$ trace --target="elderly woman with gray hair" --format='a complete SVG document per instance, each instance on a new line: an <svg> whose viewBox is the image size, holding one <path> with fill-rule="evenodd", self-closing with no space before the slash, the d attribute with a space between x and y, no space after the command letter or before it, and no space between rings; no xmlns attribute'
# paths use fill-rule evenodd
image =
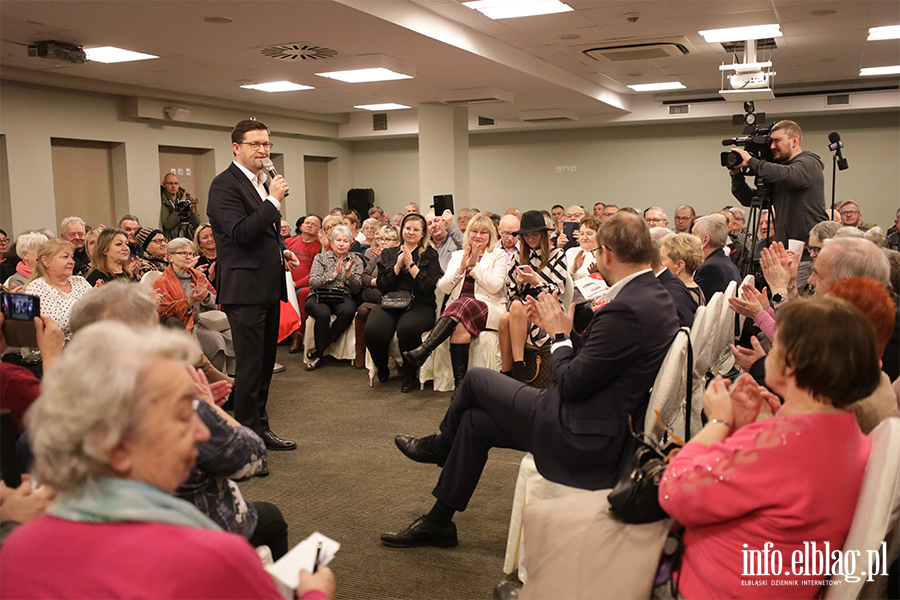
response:
<svg viewBox="0 0 900 600"><path fill-rule="evenodd" d="M0 554L4 569L0 592L3 597L97 598L101 597L206 598L278 598L282 597L251 546L240 536L226 533L192 505L171 495L188 476L199 454L195 446L211 436L193 408L201 391L187 365L197 351L196 344L184 335L162 329L134 330L120 323L102 322L78 332L64 355L44 377L42 394L27 416L35 454L34 478L60 492L60 501L43 516L18 528L6 541ZM306 600L321 598L334 590L331 572L321 569L317 575L301 572L299 594Z"/></svg>
<svg viewBox="0 0 900 600"><path fill-rule="evenodd" d="M325 350L345 332L353 321L357 306L351 295L359 292L362 284L363 260L361 256L349 253L355 241L349 226L337 225L328 232L330 248L317 255L312 264L309 281L310 285L310 292L305 305L307 314L314 318L315 347L307 350L307 370L314 370L319 366ZM332 314L336 317L333 325L331 321Z"/></svg>
<svg viewBox="0 0 900 600"><path fill-rule="evenodd" d="M27 232L17 236L15 248L17 256L22 260L16 265L16 272L6 280L5 285L8 289L15 291L15 288L24 287L31 276L34 265L37 258L37 251L40 246L49 239L47 236L38 232Z"/></svg>
<svg viewBox="0 0 900 600"><path fill-rule="evenodd" d="M223 370L223 364L234 358L234 352L231 332L223 315L212 313L219 317L215 323L208 322L209 328L204 323L206 317L200 318L203 313L217 309L215 292L204 273L195 268L199 256L192 241L185 238L176 238L167 243L166 250L169 266L155 282L154 286L160 297L159 313L161 317L177 317L187 330L192 332L197 339L203 352L219 370Z"/></svg>

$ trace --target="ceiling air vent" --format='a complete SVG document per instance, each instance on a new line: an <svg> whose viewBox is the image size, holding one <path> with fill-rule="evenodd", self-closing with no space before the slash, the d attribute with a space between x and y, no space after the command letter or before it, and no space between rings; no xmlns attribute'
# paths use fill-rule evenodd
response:
<svg viewBox="0 0 900 600"><path fill-rule="evenodd" d="M479 116L478 119L478 127L490 127L495 125L495 120L487 117Z"/></svg>
<svg viewBox="0 0 900 600"><path fill-rule="evenodd" d="M569 109L550 109L546 110L523 111L519 113L520 120L528 122L542 122L565 121L578 121L578 114Z"/></svg>
<svg viewBox="0 0 900 600"><path fill-rule="evenodd" d="M686 116L690 114L690 104L679 104L677 105L668 105L668 116Z"/></svg>
<svg viewBox="0 0 900 600"><path fill-rule="evenodd" d="M373 113L372 117L373 119L373 131L388 131L387 113Z"/></svg>
<svg viewBox="0 0 900 600"><path fill-rule="evenodd" d="M826 96L826 101L825 103L826 107L850 106L851 102L849 93L845 94L831 94Z"/></svg>
<svg viewBox="0 0 900 600"><path fill-rule="evenodd" d="M474 89L453 90L442 92L438 95L438 100L447 104L458 106L466 106L472 104L480 104L505 102L510 103L514 101L514 95L510 92L497 88L480 88Z"/></svg>
<svg viewBox="0 0 900 600"><path fill-rule="evenodd" d="M588 47L581 50L584 55L601 62L618 62L640 60L654 60L658 59L683 56L698 52L684 36L672 39L662 39L634 41L626 44L618 44L599 47Z"/></svg>
<svg viewBox="0 0 900 600"><path fill-rule="evenodd" d="M727 52L735 54L742 54L745 49L745 41L740 41L736 42L722 42L721 45ZM777 48L774 38L764 38L756 41L757 47L757 51L769 51Z"/></svg>
<svg viewBox="0 0 900 600"><path fill-rule="evenodd" d="M340 53L336 50L304 42L298 42L266 47L261 49L261 54L267 57L277 59L290 61L297 60L312 60L332 58Z"/></svg>

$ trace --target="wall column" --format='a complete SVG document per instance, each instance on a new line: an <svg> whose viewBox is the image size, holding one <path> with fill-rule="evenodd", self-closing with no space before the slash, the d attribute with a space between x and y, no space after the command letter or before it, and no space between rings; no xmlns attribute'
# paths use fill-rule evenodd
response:
<svg viewBox="0 0 900 600"><path fill-rule="evenodd" d="M428 208L433 202L433 195L453 193L454 209L469 206L469 155L468 132L468 108L426 103L418 106L419 130L419 202L422 213L428 212Z"/></svg>

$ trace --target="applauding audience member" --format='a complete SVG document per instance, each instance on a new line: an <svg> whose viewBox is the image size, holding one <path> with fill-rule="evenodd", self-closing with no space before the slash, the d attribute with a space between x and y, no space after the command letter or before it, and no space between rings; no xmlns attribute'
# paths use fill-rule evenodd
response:
<svg viewBox="0 0 900 600"><path fill-rule="evenodd" d="M662 264L684 283L694 300L694 312L698 307L706 304L706 299L700 287L694 282L693 277L695 271L703 262L702 242L694 235L687 233L678 233L664 238L661 243L660 253Z"/></svg>
<svg viewBox="0 0 900 600"><path fill-rule="evenodd" d="M406 308L386 308L382 305L374 308L368 316L365 332L366 344L376 368L379 381L386 382L390 376L388 361L388 347L396 331L401 352L406 352L420 346L422 334L434 326L436 305L435 288L441 274L437 251L430 245L425 218L417 213L409 213L402 220L401 231L402 242L399 246L382 250L378 258L378 271L377 284L384 297L392 293L404 303L409 298ZM401 392L411 392L417 384L417 366L405 363L401 367L403 378Z"/></svg>
<svg viewBox="0 0 900 600"><path fill-rule="evenodd" d="M596 234L601 224L598 217L591 215L581 219L578 232L578 246L570 248L565 252L565 256L571 278L573 282L589 276L596 271L595 264L595 252L597 248ZM573 300L575 311L573 323L573 330L581 334L590 322L593 316L592 301L586 300L576 286L574 293Z"/></svg>
<svg viewBox="0 0 900 600"><path fill-rule="evenodd" d="M507 272L505 251L497 244L497 232L489 218L479 214L469 221L465 235L464 249L453 252L446 271L438 283L438 287L448 296L449 302L426 340L417 348L403 354L404 361L420 367L431 353L446 339L450 337L450 354L455 387L458 388L468 368L469 346L472 337L476 337L485 329L497 329L501 315L505 312L507 301L505 284Z"/></svg>
<svg viewBox="0 0 900 600"><path fill-rule="evenodd" d="M288 248L293 251L299 262L299 266L291 271L294 288L300 310L300 327L292 336L292 342L288 353L298 353L302 348L302 338L307 317L306 308L306 301L310 292L309 281L313 260L323 247L321 238L327 238L326 234L320 232L322 219L317 215L311 213L302 220L299 235L286 240Z"/></svg>
<svg viewBox="0 0 900 600"><path fill-rule="evenodd" d="M339 224L330 231L331 247L314 258L309 279L310 293L306 300L306 312L314 319L315 347L307 350L308 370L315 370L320 364L325 350L344 333L353 321L357 306L351 295L358 293L361 287L361 278L363 267L361 258L350 254L350 249L355 243L351 228ZM335 322L331 323L331 315L335 316Z"/></svg>
<svg viewBox="0 0 900 600"><path fill-rule="evenodd" d="M5 283L6 288L12 291L16 291L25 286L31 276L34 265L37 258L37 252L39 247L48 240L47 236L41 233L35 232L27 232L17 236L15 248L16 253L20 260L16 265L15 269L15 273L8 278Z"/></svg>
<svg viewBox="0 0 900 600"><path fill-rule="evenodd" d="M194 249L199 255L196 268L202 271L212 286L215 291L216 287L216 276L215 269L217 260L216 245L211 225L207 223L197 228L194 237Z"/></svg>
<svg viewBox="0 0 900 600"><path fill-rule="evenodd" d="M169 264L167 260L167 240L161 229L145 228L139 231L136 237L143 252L141 259L140 276L142 277L147 273L152 271L161 272L165 271Z"/></svg>
<svg viewBox="0 0 900 600"><path fill-rule="evenodd" d="M40 297L41 314L51 317L66 336L70 338L69 319L73 306L92 289L90 285L83 277L72 275L75 263L73 258L74 246L69 242L57 238L44 242L37 250L32 274L24 289L24 293Z"/></svg>
<svg viewBox="0 0 900 600"><path fill-rule="evenodd" d="M368 264L365 268L361 277L362 287L360 296L361 302L357 309L355 320L356 350L354 366L359 369L365 368L365 355L366 351L365 338L365 330L369 312L381 303L382 292L377 288L378 266L378 258L384 249L398 246L400 242L397 228L389 224L381 227L370 250L370 259Z"/></svg>
<svg viewBox="0 0 900 600"><path fill-rule="evenodd" d="M524 347L529 337L534 345L541 346L549 340L549 336L530 320L525 307L525 299L529 296L537 296L540 292L557 293L561 302L565 286L567 264L565 254L562 250L550 247L549 230L540 211L527 211L523 216L520 228L516 233L519 238L520 253L513 261L508 273L509 311L501 316L499 326L502 372L508 374L519 381L525 381Z"/></svg>
<svg viewBox="0 0 900 600"><path fill-rule="evenodd" d="M108 228L101 231L92 252L91 269L86 278L91 285L96 285L99 280L107 283L116 279L126 281L134 281L134 276L132 268L131 251L128 240L128 235L124 230L115 228Z"/></svg>

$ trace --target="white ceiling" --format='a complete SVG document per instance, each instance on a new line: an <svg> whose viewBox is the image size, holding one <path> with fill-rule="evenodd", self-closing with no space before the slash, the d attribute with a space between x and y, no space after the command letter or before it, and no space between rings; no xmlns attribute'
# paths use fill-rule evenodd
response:
<svg viewBox="0 0 900 600"><path fill-rule="evenodd" d="M721 82L717 65L732 60L719 44L706 44L697 31L714 28L779 23L783 33L770 57L774 64L776 93L809 90L832 91L898 85L900 77L859 78L859 68L900 64L900 40L866 42L868 27L900 24L900 3L896 0L696 0L566 1L575 11L552 15L493 21L453 0L143 1L3 1L0 10L0 74L3 78L223 106L237 102L329 121L345 121L356 104L394 102L410 105L437 101L444 91L496 87L514 93L515 102L479 106L478 114L501 120L517 120L521 111L567 108L582 117L628 113L636 102L626 85L677 80L689 88L676 94L657 94L657 98L715 98ZM314 75L332 60L281 61L261 55L261 47L299 42L335 49L340 57L380 53L416 65L415 79L381 83L347 84ZM111 45L161 56L154 60L109 65L60 63L27 57L26 45L42 40L54 40L86 46ZM602 64L581 53L585 47L660 38L685 37L698 52L684 57ZM238 85L284 79L316 87L312 90L273 94L241 89ZM202 19L211 16L230 17L233 23L209 24ZM640 12L638 22L628 23L623 15Z"/></svg>

